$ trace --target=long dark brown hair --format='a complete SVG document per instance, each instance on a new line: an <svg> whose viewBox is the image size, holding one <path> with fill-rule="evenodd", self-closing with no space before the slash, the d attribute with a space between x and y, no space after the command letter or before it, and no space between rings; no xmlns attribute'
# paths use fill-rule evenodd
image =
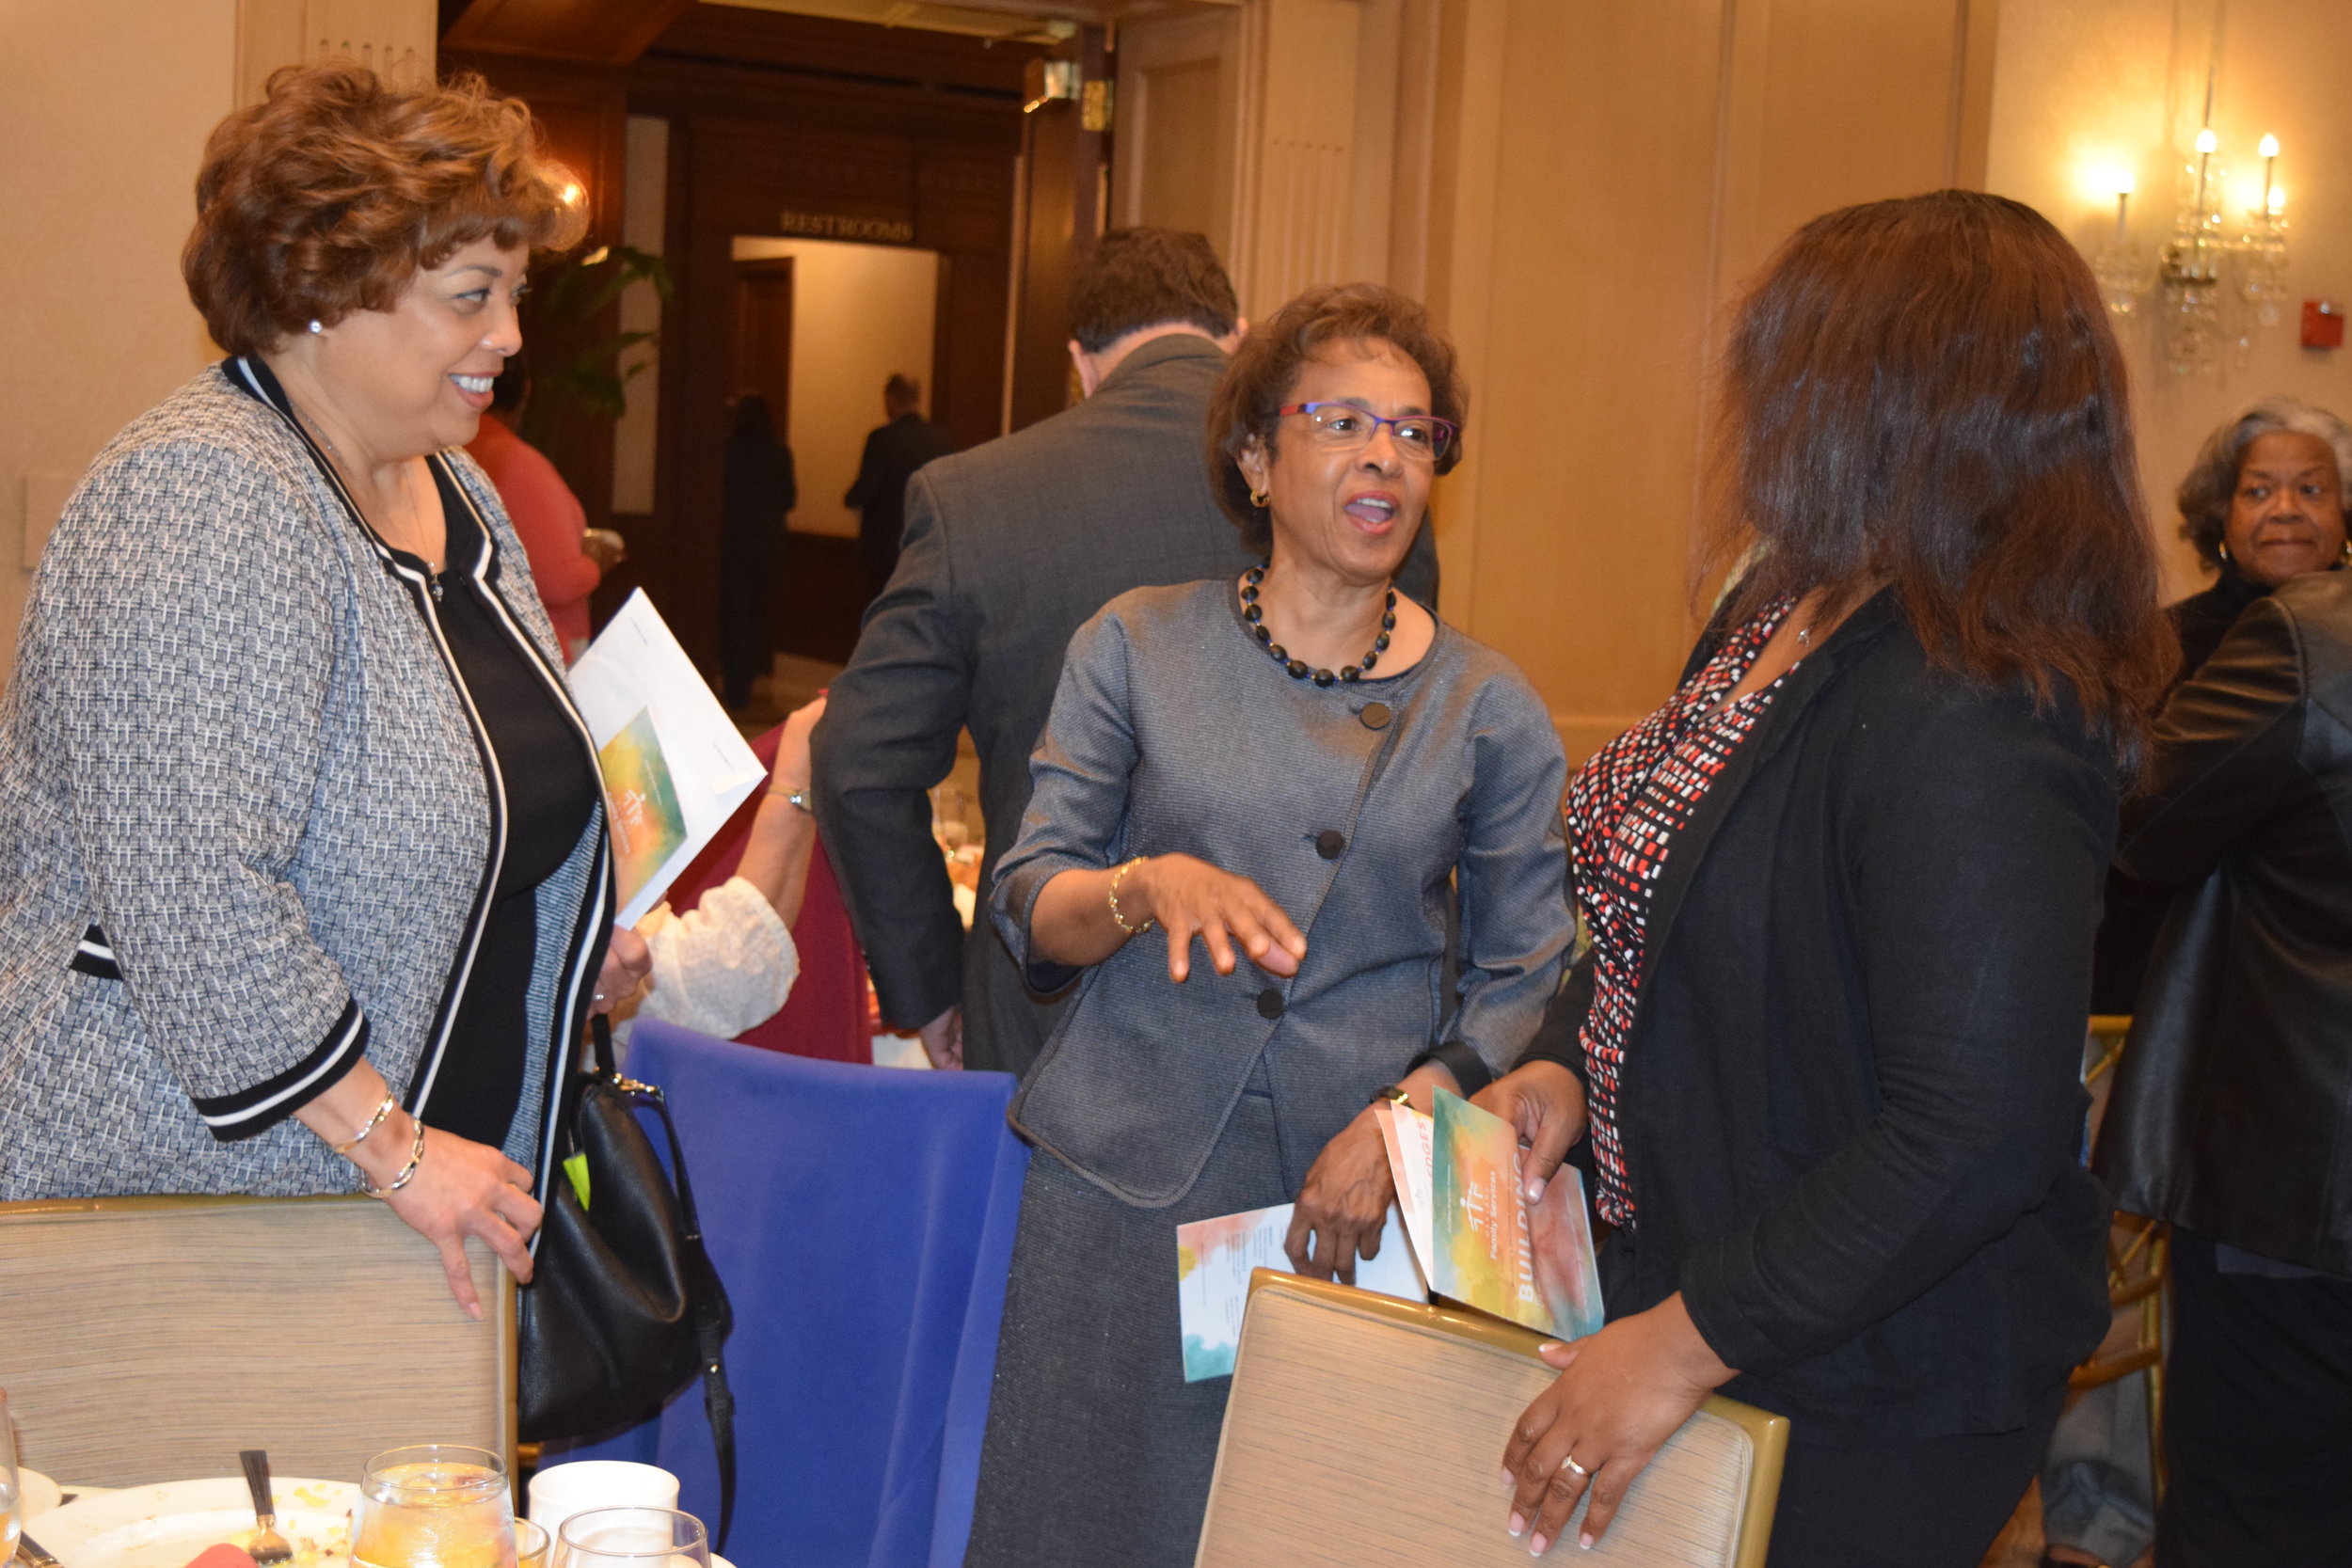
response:
<svg viewBox="0 0 2352 1568"><path fill-rule="evenodd" d="M1723 369L1712 476L1711 563L1747 562L1730 613L1744 619L1782 595L1823 589L1836 610L1888 584L1932 662L1986 684L2023 681L2044 705L2065 688L2130 764L2179 655L2157 601L2158 569L2137 470L2123 366L2090 269L2052 225L2026 205L1980 193L1946 191L1842 209L1811 221L1785 245L1741 305Z"/></svg>

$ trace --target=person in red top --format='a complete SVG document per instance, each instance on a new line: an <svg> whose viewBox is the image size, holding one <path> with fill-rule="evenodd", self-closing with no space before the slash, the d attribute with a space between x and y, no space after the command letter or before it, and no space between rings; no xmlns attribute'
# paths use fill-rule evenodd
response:
<svg viewBox="0 0 2352 1568"><path fill-rule="evenodd" d="M517 419L530 384L518 359L512 359L494 384L490 413L466 449L487 473L505 504L523 545L534 582L568 662L579 657L591 637L590 598L605 573L626 557L621 538L610 530L588 530L584 510L549 459L516 435L511 422Z"/></svg>

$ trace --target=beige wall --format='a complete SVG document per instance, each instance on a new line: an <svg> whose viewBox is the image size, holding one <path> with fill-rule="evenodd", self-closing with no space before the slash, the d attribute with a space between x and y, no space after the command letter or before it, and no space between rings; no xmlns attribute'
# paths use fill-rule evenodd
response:
<svg viewBox="0 0 2352 1568"><path fill-rule="evenodd" d="M2336 63L2352 58L2352 7L2342 0L2232 0L2217 56L2214 0L2014 0L2002 13L1989 162L1989 188L2035 205L2090 255L2112 234L2114 203L2099 175L2115 168L2136 176L2131 230L2153 273L2154 253L2169 225L2174 165L2183 161L2197 131L2208 58L2218 58L2216 124L2221 154L2252 176L2254 146L2265 132L2280 138L2279 179L2289 194L2290 301L2281 325L2256 332L2249 364L2185 379L2162 369L2146 319L2122 323L2120 334L2130 364L2144 485L2168 556L2169 597L2192 591L2206 580L2178 534L2171 496L2204 434L2252 398L2283 391L2352 416L2352 350L2307 351L2297 345L2299 301L2315 296L2352 304L2352 103Z"/></svg>
<svg viewBox="0 0 2352 1568"><path fill-rule="evenodd" d="M8 300L8 343L0 372L0 675L12 666L16 627L32 564L63 501L92 455L122 425L201 368L213 352L178 276L178 255L193 214L192 187L204 137L233 103L237 0L110 0L104 5L14 0L0 8L0 191L6 191L10 242L0 252L0 297Z"/></svg>
<svg viewBox="0 0 2352 1568"><path fill-rule="evenodd" d="M1723 303L1794 225L1829 207L1972 180L1981 164L1994 37L1985 7L1962 0L1689 0L1628 7L1611 0L1435 0L1424 17L1439 62L1427 143L1434 177L1423 271L1427 296L1455 335L1474 387L1467 462L1438 494L1448 617L1520 662L1548 699L1572 754L1581 755L1645 713L1669 691L1694 628L1690 610L1705 364Z"/></svg>
<svg viewBox="0 0 2352 1568"><path fill-rule="evenodd" d="M797 531L855 537L859 515L840 503L857 473L866 434L884 420L881 388L892 372L905 372L924 383L928 408L937 297L939 256L933 251L838 242L738 236L732 249L737 260L791 257L794 261L791 387L787 442L794 456L800 499L789 524Z"/></svg>
<svg viewBox="0 0 2352 1568"><path fill-rule="evenodd" d="M2092 167L2133 166L2140 188L2133 233L2153 261L2170 210L2169 166L2195 132L2218 0L1250 0L1231 27L1192 24L1193 59L1215 59L1231 133L1184 137L1231 183L1220 229L1248 309L1261 315L1306 281L1381 277L1428 299L1459 344L1474 392L1466 462L1435 501L1449 618L1515 657L1542 689L1572 751L1581 754L1653 706L1668 689L1694 628L1692 593L1707 370L1727 301L1796 225L1834 206L1954 184L1997 190L2037 205L2089 251L2111 224L2112 201L2085 183ZM2296 346L2294 319L2303 297L2352 298L2352 102L2319 60L2352 58L2352 7L2336 0L2233 0L2220 48L2218 134L2245 163L2263 132L2281 137L2294 258L2285 322L2257 334L2245 365L2187 381L2159 371L2145 321L2123 323L2147 483L2179 594L2200 580L2171 534L2170 493L2201 435L2252 397L2281 390L2352 412L2352 358ZM1145 111L1122 129L1123 221L1169 221L1210 201L1205 177L1183 178ZM1183 69L1174 25L1128 70Z"/></svg>
<svg viewBox="0 0 2352 1568"><path fill-rule="evenodd" d="M349 45L403 70L432 69L434 0L0 0L0 192L6 195L9 242L0 249L0 298L8 301L8 353L0 358L0 680L12 669L18 620L41 544L82 471L111 435L216 356L179 277L178 255L193 217L193 183L204 140L218 120L276 65Z"/></svg>

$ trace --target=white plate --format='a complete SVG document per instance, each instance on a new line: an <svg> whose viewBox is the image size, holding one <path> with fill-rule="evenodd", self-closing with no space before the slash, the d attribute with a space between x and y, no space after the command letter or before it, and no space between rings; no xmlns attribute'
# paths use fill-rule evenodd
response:
<svg viewBox="0 0 2352 1568"><path fill-rule="evenodd" d="M20 1465L18 1473L23 1519L29 1520L59 1506L62 1500L62 1494L56 1483L46 1476Z"/></svg>
<svg viewBox="0 0 2352 1568"><path fill-rule="evenodd" d="M182 1568L205 1548L222 1543L249 1547L255 1529L249 1496L243 1479L233 1477L135 1487L79 1498L41 1514L35 1534L40 1544L59 1558L65 1568ZM358 1490L352 1483L278 1477L273 1480L277 1527L296 1553L289 1568L348 1568L349 1516Z"/></svg>

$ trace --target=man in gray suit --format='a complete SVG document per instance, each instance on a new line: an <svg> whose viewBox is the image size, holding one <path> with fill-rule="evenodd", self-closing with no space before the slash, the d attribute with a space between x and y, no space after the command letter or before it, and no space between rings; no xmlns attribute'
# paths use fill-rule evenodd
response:
<svg viewBox="0 0 2352 1568"><path fill-rule="evenodd" d="M1029 756L1045 723L1071 635L1108 600L1132 588L1236 576L1252 562L1212 495L1205 455L1206 402L1244 330L1230 281L1202 235L1141 227L1106 233L1081 261L1072 282L1073 357L1086 399L1079 405L980 448L930 461L909 481L899 562L885 590L866 610L861 639L813 740L817 821L873 974L884 1019L919 1031L933 1064L1023 1072L1052 1029L1059 1001L1032 994L985 920L964 932L930 826L927 791L949 773L960 730L969 726L978 753L987 843L981 888L1015 835L1030 794ZM1435 604L1436 559L1425 527L1398 582L1403 592Z"/></svg>

